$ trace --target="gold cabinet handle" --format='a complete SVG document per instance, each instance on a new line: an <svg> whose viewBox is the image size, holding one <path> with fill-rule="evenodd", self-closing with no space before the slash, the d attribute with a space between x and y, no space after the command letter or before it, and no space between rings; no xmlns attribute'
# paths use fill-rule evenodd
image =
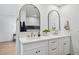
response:
<svg viewBox="0 0 79 59"><path fill-rule="evenodd" d="M34 52L37 53L38 53L38 51Z"/></svg>
<svg viewBox="0 0 79 59"><path fill-rule="evenodd" d="M56 41L52 42L50 43L56 43Z"/></svg>
<svg viewBox="0 0 79 59"><path fill-rule="evenodd" d="M63 44L66 45L66 43Z"/></svg>
<svg viewBox="0 0 79 59"><path fill-rule="evenodd" d="M50 50L56 50L56 48L52 49Z"/></svg>
<svg viewBox="0 0 79 59"><path fill-rule="evenodd" d="M37 51L40 52L40 51L41 50Z"/></svg>

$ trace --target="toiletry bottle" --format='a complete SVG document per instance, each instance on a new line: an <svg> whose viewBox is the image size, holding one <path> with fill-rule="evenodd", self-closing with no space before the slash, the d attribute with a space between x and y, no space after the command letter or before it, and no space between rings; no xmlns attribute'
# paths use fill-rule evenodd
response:
<svg viewBox="0 0 79 59"><path fill-rule="evenodd" d="M40 32L38 32L38 37L40 37Z"/></svg>
<svg viewBox="0 0 79 59"><path fill-rule="evenodd" d="M26 29L25 22L23 20L23 30L25 33Z"/></svg>

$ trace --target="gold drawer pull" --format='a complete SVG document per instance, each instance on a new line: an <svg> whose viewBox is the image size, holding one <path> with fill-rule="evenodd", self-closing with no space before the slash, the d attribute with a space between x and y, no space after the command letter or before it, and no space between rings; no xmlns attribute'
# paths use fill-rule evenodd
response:
<svg viewBox="0 0 79 59"><path fill-rule="evenodd" d="M41 50L37 51L40 52L40 51Z"/></svg>
<svg viewBox="0 0 79 59"><path fill-rule="evenodd" d="M52 49L50 50L56 50L56 48Z"/></svg>
<svg viewBox="0 0 79 59"><path fill-rule="evenodd" d="M38 51L34 52L37 53L38 53Z"/></svg>
<svg viewBox="0 0 79 59"><path fill-rule="evenodd" d="M66 43L63 44L66 45Z"/></svg>
<svg viewBox="0 0 79 59"><path fill-rule="evenodd" d="M50 43L56 43L56 41L52 42Z"/></svg>

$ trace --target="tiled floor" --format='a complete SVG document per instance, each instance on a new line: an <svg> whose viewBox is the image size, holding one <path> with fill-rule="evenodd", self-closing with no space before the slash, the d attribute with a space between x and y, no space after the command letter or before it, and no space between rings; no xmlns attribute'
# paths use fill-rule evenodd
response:
<svg viewBox="0 0 79 59"><path fill-rule="evenodd" d="M11 42L1 42L0 45L0 55L15 55L16 53L16 43L14 42L9 41Z"/></svg>

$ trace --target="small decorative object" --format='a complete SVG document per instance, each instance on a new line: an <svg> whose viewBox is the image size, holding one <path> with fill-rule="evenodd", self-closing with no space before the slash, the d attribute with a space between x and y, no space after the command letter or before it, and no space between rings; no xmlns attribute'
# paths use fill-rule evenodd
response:
<svg viewBox="0 0 79 59"><path fill-rule="evenodd" d="M40 32L38 32L38 37L40 37Z"/></svg>
<svg viewBox="0 0 79 59"><path fill-rule="evenodd" d="M70 30L69 21L67 21L65 27L64 25L65 33L66 34L70 34Z"/></svg>
<svg viewBox="0 0 79 59"><path fill-rule="evenodd" d="M52 32L53 34L57 34L59 32L57 31L55 26L52 26Z"/></svg>
<svg viewBox="0 0 79 59"><path fill-rule="evenodd" d="M56 27L54 26L52 26L52 31L55 31L56 29Z"/></svg>
<svg viewBox="0 0 79 59"><path fill-rule="evenodd" d="M50 33L50 30L46 29L44 30L43 31L44 35L47 35L49 31Z"/></svg>
<svg viewBox="0 0 79 59"><path fill-rule="evenodd" d="M69 21L67 21L67 23L64 27L65 30L70 30L69 23Z"/></svg>
<svg viewBox="0 0 79 59"><path fill-rule="evenodd" d="M13 42L17 41L16 40L16 34L14 32L13 37Z"/></svg>

